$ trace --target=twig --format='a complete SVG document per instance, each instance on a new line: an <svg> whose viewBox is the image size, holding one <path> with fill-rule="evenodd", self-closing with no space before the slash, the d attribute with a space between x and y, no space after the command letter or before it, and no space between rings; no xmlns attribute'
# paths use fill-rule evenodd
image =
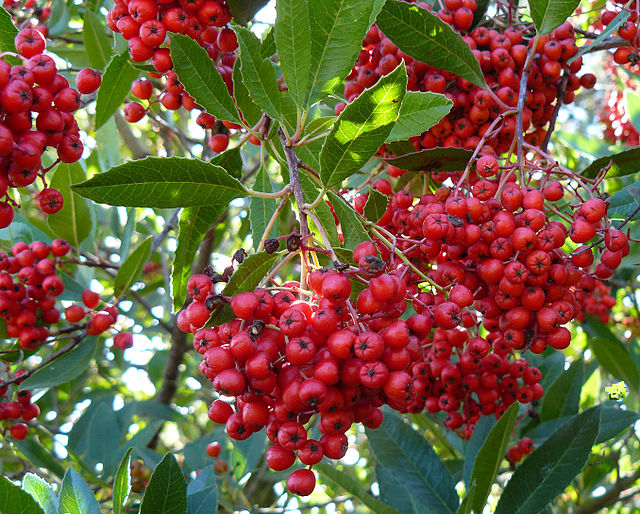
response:
<svg viewBox="0 0 640 514"><path fill-rule="evenodd" d="M540 147L542 151L546 152L551 136L555 128L555 126L560 109L563 104L565 94L568 82L569 74L568 70L565 70L563 74L562 80L557 92L557 99L555 107L551 117L549 123L548 129L542 144Z"/></svg>

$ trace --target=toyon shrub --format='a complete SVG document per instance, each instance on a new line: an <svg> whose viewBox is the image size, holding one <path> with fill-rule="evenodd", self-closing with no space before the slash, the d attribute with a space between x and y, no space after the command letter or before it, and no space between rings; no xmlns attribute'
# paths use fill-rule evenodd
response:
<svg viewBox="0 0 640 514"><path fill-rule="evenodd" d="M0 407L3 511L55 513L75 509L83 512L344 512L634 512L638 510L640 327L638 254L640 206L637 2L578 2L532 0L518 5L494 1L312 0L130 0L52 3L5 1L0 14Z"/></svg>

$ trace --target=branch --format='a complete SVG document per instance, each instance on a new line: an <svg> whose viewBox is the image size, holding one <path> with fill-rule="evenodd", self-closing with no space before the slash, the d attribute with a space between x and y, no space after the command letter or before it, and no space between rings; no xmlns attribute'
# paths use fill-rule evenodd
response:
<svg viewBox="0 0 640 514"><path fill-rule="evenodd" d="M114 117L116 127L125 145L130 151L134 159L141 159L150 155L150 151L142 139L135 136L132 131L130 126L123 117L120 112L115 112Z"/></svg>
<svg viewBox="0 0 640 514"><path fill-rule="evenodd" d="M568 82L569 75L568 70L565 70L557 93L557 99L555 107L549 122L549 125L543 142L541 146L542 151L546 152L552 133L554 130L558 115L561 107L563 103L566 90Z"/></svg>
<svg viewBox="0 0 640 514"><path fill-rule="evenodd" d="M600 511L605 508L613 505L621 499L620 496L623 491L631 487L636 481L640 479L640 468L638 468L632 475L619 478L604 494L575 510L575 514L592 514Z"/></svg>

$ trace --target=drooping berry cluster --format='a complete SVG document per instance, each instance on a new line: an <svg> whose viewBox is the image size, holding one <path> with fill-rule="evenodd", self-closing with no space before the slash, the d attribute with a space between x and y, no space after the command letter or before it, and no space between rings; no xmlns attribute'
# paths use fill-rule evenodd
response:
<svg viewBox="0 0 640 514"><path fill-rule="evenodd" d="M635 1L626 6L626 2L616 0L607 4L607 9L602 10L599 18L591 28L597 32L602 32L606 27L610 25L619 14L624 11L628 12L628 18L617 28L615 33L624 40L630 42L625 46L621 46L613 50L613 58L614 62L620 65L628 65L633 66L637 65L640 59L638 40L638 6Z"/></svg>
<svg viewBox="0 0 640 514"><path fill-rule="evenodd" d="M0 62L0 198L5 199L0 205L0 227L4 228L10 224L14 217L13 202L8 196L8 188L26 187L34 183L39 176L46 188L38 196L39 205L43 212L50 214L57 212L62 207L63 197L57 190L46 187L45 172L54 167L43 168L41 157L47 147L55 147L58 157L57 162L75 162L82 156L83 145L80 139L78 125L72 113L81 106L80 93L71 87L65 77L60 74L53 59L45 53L45 39L37 29L27 28L20 31L14 41L22 63L12 65L3 58Z"/></svg>
<svg viewBox="0 0 640 514"><path fill-rule="evenodd" d="M231 94L233 89L232 72L236 57L234 53L238 46L236 34L232 29L226 26L232 19L226 0L167 1L145 0L121 0L108 12L107 21L110 28L128 40L130 57L135 61L143 62L151 59L156 72L149 75L154 79L162 79L162 86L146 78L138 78L132 85L132 95L150 105L159 101L165 109L176 110L182 107L191 110L198 107L192 97L185 92L174 71L169 49L170 43L168 32L174 32L186 35L194 39L205 49L217 67ZM147 110L142 103L134 101L126 104L124 110L125 119L133 123L141 120L146 114ZM212 137L210 145L214 151L219 152L225 150L228 140L225 134ZM196 122L206 130L213 127L216 118L203 112Z"/></svg>
<svg viewBox="0 0 640 514"><path fill-rule="evenodd" d="M28 427L25 423L30 421L38 417L40 413L39 407L31 401L32 396L30 391L24 389L15 393L15 401L9 401L10 393L10 389L15 386L5 386L0 388L0 420L5 421L3 434L6 434L7 428L12 438L18 440L24 440L28 433ZM22 370L17 370L13 376L6 366L0 374L0 379L3 380L20 377L25 372ZM18 384L23 381L18 379L15 383Z"/></svg>
<svg viewBox="0 0 640 514"><path fill-rule="evenodd" d="M403 59L407 66L409 90L443 93L454 102L451 112L436 125L412 141L417 150L438 147L460 147L473 150L498 116L507 109L512 109L517 105L520 81L529 48L533 43L532 33L514 28L501 31L484 27L477 27L462 37L469 45L480 64L491 93L457 76L415 60L405 54L374 25L368 32L357 61L345 85L345 98L350 102L366 88L371 87L381 75L389 73ZM524 110L523 125L527 141L533 144L542 142L546 134L545 126L551 118L560 89L562 72L569 74L562 101L571 104L575 90L581 87L592 88L595 84L595 75L576 76L582 65L582 57L567 63L578 51L572 26L566 22L549 34L539 38L527 85L527 97ZM476 1L449 0L437 15L462 33L469 29ZM515 135L515 116L505 118L499 137L490 138L487 143L499 154L509 150ZM345 106L341 103L336 106L337 113ZM401 174L401 170L393 169L395 175ZM461 23L462 17L470 23Z"/></svg>

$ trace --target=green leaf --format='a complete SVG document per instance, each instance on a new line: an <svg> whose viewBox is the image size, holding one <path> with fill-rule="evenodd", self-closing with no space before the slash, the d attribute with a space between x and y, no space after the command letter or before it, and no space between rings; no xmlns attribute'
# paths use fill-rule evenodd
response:
<svg viewBox="0 0 640 514"><path fill-rule="evenodd" d="M399 487L393 494L407 496L423 508L422 512L455 512L460 502L452 480L445 465L436 454L422 434L416 431L403 421L400 416L388 411L384 415L384 420L380 427L374 430L366 429L366 435L377 462L398 478ZM389 486L378 477L381 490L385 490Z"/></svg>
<svg viewBox="0 0 640 514"><path fill-rule="evenodd" d="M452 101L441 94L430 92L425 92L407 91L401 107L398 119L386 141L390 141L405 140L417 135L421 134L439 122L445 116L449 113L453 105Z"/></svg>
<svg viewBox="0 0 640 514"><path fill-rule="evenodd" d="M230 174L237 179L241 179L243 175L243 164L240 147L234 147L223 152L210 159L208 163L222 167Z"/></svg>
<svg viewBox="0 0 640 514"><path fill-rule="evenodd" d="M241 71L244 84L247 88L250 96L256 104L275 119L282 119L281 112L281 98L278 86L274 67L270 61L261 56L260 47L260 42L254 34L249 30L235 25L234 29L238 37L240 52Z"/></svg>
<svg viewBox="0 0 640 514"><path fill-rule="evenodd" d="M539 512L566 488L585 465L598 434L600 414L599 408L588 410L565 424L555 432L518 467L505 488L496 509L496 514L510 514Z"/></svg>
<svg viewBox="0 0 640 514"><path fill-rule="evenodd" d="M103 463L103 465L108 463L112 455L113 449L118 447L120 442L120 428L114 411L111 405L102 402L95 411L91 418L86 432L87 438L86 452L83 456L85 461L91 464Z"/></svg>
<svg viewBox="0 0 640 514"><path fill-rule="evenodd" d="M315 136L320 134L331 129L337 118L336 116L324 116L312 120L306 124L304 131L304 136Z"/></svg>
<svg viewBox="0 0 640 514"><path fill-rule="evenodd" d="M346 203L343 199L332 192L327 193L330 202L334 209L339 221L343 237L344 247L353 250L360 243L364 241L370 241L371 239L368 233L364 228L357 214L351 206Z"/></svg>
<svg viewBox="0 0 640 514"><path fill-rule="evenodd" d="M364 207L364 214L367 219L374 222L379 221L386 211L389 200L387 196L370 187L369 188L367 201Z"/></svg>
<svg viewBox="0 0 640 514"><path fill-rule="evenodd" d="M212 512L217 512L218 499L217 492L216 476L213 465L209 465L200 471L196 478L187 485L187 514L208 514Z"/></svg>
<svg viewBox="0 0 640 514"><path fill-rule="evenodd" d="M624 187L624 188L616 192L613 196L609 198L610 205L607 211L607 216L611 219L625 219L631 215L640 205L640 181L638 181ZM640 213L636 213L632 220L640 217Z"/></svg>
<svg viewBox="0 0 640 514"><path fill-rule="evenodd" d="M79 195L71 190L71 184L87 179L84 171L79 163L61 163L56 166L49 186L60 191L63 197L63 207L56 213L47 216L47 222L52 231L58 236L70 242L73 247L79 248L81 243L90 235L92 227L92 221L90 207L87 201Z"/></svg>
<svg viewBox="0 0 640 514"><path fill-rule="evenodd" d="M544 421L563 416L574 414L578 412L581 390L584 379L584 363L583 359L578 359L572 363L568 370L560 374L557 378L545 392L541 406L541 419Z"/></svg>
<svg viewBox="0 0 640 514"><path fill-rule="evenodd" d="M519 403L515 402L508 410L503 413L497 423L489 432L475 459L470 481L476 486L471 505L476 512L482 512L501 463L506 452L518 415Z"/></svg>
<svg viewBox="0 0 640 514"><path fill-rule="evenodd" d="M193 39L185 35L171 33L170 55L174 64L174 70L187 91L205 111L219 119L241 123L232 98L227 89L226 85L214 63L205 50Z"/></svg>
<svg viewBox="0 0 640 514"><path fill-rule="evenodd" d="M59 514L101 514L99 505L90 488L78 473L73 468L69 468L65 474L63 479L60 493L59 510Z"/></svg>
<svg viewBox="0 0 640 514"><path fill-rule="evenodd" d="M17 52L14 41L15 37L18 33L18 30L13 23L11 16L4 8L0 7L0 50L3 52L11 52L15 53Z"/></svg>
<svg viewBox="0 0 640 514"><path fill-rule="evenodd" d="M248 256L234 272L223 291L225 296L233 296L241 292L250 291L255 290L274 264L280 255L278 253L268 254L265 251ZM222 308L214 312L210 320L210 324L218 325L229 320L230 315L233 320L233 315L229 305L225 304Z"/></svg>
<svg viewBox="0 0 640 514"><path fill-rule="evenodd" d="M252 19L254 15L268 3L268 0L228 0L229 8L233 16L234 22L245 25Z"/></svg>
<svg viewBox="0 0 640 514"><path fill-rule="evenodd" d="M230 462L230 466L233 470L233 474L236 480L240 480L246 473L254 472L262 457L266 446L266 433L260 432L247 439L240 441L234 441L233 449Z"/></svg>
<svg viewBox="0 0 640 514"><path fill-rule="evenodd" d="M589 348L593 351L597 360L601 366L615 377L627 383L632 390L637 392L640 387L640 374L638 368L629 351L617 338L606 325L594 319L589 319L588 323L583 325L589 336L588 341Z"/></svg>
<svg viewBox="0 0 640 514"><path fill-rule="evenodd" d="M119 466L114 480L113 495L113 506L114 514L122 514L124 511L124 506L130 491L130 466L131 454L134 449L129 447Z"/></svg>
<svg viewBox="0 0 640 514"><path fill-rule="evenodd" d="M110 40L107 35L106 28L101 21L104 17L89 9L85 9L83 35L86 51L92 66L100 70L104 69L113 52ZM110 87L109 82L105 86Z"/></svg>
<svg viewBox="0 0 640 514"><path fill-rule="evenodd" d="M313 211L324 229L330 243L334 248L340 246L340 242L337 230L335 219L328 204L323 199ZM318 187L305 171L300 172L300 182L302 191L306 202L310 204L314 201L319 193ZM308 219L310 230L317 234L318 232L312 219Z"/></svg>
<svg viewBox="0 0 640 514"><path fill-rule="evenodd" d="M272 216L276 211L278 203L276 199L269 198L251 197L250 204L249 215L253 240L254 249L257 249L260 240L265 231ZM262 165L257 174L253 189L264 192L271 192L273 191L270 179L267 170ZM268 237L277 235L277 227L275 223Z"/></svg>
<svg viewBox="0 0 640 514"><path fill-rule="evenodd" d="M64 469L53 456L53 452L46 448L41 444L37 442L32 438L27 438L21 441L13 441L13 445L22 453L33 466L46 469L61 479L64 474Z"/></svg>
<svg viewBox="0 0 640 514"><path fill-rule="evenodd" d="M610 439L619 434L624 430L634 424L640 416L637 412L622 409L615 407L611 407L603 406L601 410L599 433L594 444L600 444Z"/></svg>
<svg viewBox="0 0 640 514"><path fill-rule="evenodd" d="M48 388L68 382L78 377L83 373L87 371L90 363L94 358L97 348L97 339L94 337L87 337L79 345L69 352L56 359L37 371L20 385L21 390L41 388Z"/></svg>
<svg viewBox="0 0 640 514"><path fill-rule="evenodd" d="M380 462L376 462L375 468L376 476L380 489L380 497L382 501L403 514L421 514L425 512L432 512L427 510L424 504L420 503L414 495L407 494L402 482L402 475L399 475L389 468L380 464Z"/></svg>
<svg viewBox="0 0 640 514"><path fill-rule="evenodd" d="M263 34L261 44L261 56L264 58L270 58L276 54L277 48L276 50L275 36L273 27L271 27Z"/></svg>
<svg viewBox="0 0 640 514"><path fill-rule="evenodd" d="M381 2L374 0L309 0L308 4L311 27L311 75L309 83L307 105L334 90L342 80L348 76L361 49L362 42L371 24L369 20L377 15L376 8L380 10Z"/></svg>
<svg viewBox="0 0 640 514"><path fill-rule="evenodd" d="M185 480L182 472L173 454L168 453L157 466L152 475L141 503L140 514L156 514L160 513L167 514L184 514L187 508L187 492Z"/></svg>
<svg viewBox="0 0 640 514"><path fill-rule="evenodd" d="M626 176L640 171L640 147L635 147L630 149L596 159L587 167L580 174L588 178L595 178L602 169L612 162L612 166L607 173L606 178L612 178Z"/></svg>
<svg viewBox="0 0 640 514"><path fill-rule="evenodd" d="M226 205L232 200L245 195L247 191L242 184L222 167L198 160L175 157L166 158L148 157L141 160L131 161L94 176L89 180L73 186L73 190L85 197L99 203L132 207L168 208Z"/></svg>
<svg viewBox="0 0 640 514"><path fill-rule="evenodd" d="M399 49L415 59L434 67L452 73L469 81L480 88L486 88L483 74L479 64L468 45L458 33L436 15L415 5L395 0L387 0L377 19L378 26L383 33L397 45Z"/></svg>
<svg viewBox="0 0 640 514"><path fill-rule="evenodd" d="M32 473L26 473L23 478L22 489L33 497L43 510L45 514L58 514L58 498L52 487L43 479L37 475Z"/></svg>
<svg viewBox="0 0 640 514"><path fill-rule="evenodd" d="M463 171L474 152L459 148L433 148L398 156L394 158L386 159L386 162L401 169L411 171L443 172L450 171Z"/></svg>
<svg viewBox="0 0 640 514"><path fill-rule="evenodd" d="M277 16L275 23L275 39L279 60L289 91L299 106L303 106L309 78L311 61L311 32L307 2L298 0L278 0L276 4Z"/></svg>
<svg viewBox="0 0 640 514"><path fill-rule="evenodd" d="M360 501L373 512L383 514L388 514L397 513L397 510L376 498L363 486L361 482L344 472L339 470L335 467L324 462L320 462L313 467L317 471L335 487L342 489Z"/></svg>
<svg viewBox="0 0 640 514"><path fill-rule="evenodd" d="M118 109L122 104L130 92L132 82L138 77L140 72L130 64L127 52L113 56L107 66L103 75L102 82L104 86L98 89L96 100L96 109L94 122L96 129L102 126Z"/></svg>
<svg viewBox="0 0 640 514"><path fill-rule="evenodd" d="M0 512L8 514L14 513L27 514L42 514L43 511L37 502L27 493L4 476L0 475Z"/></svg>
<svg viewBox="0 0 640 514"><path fill-rule="evenodd" d="M262 115L262 109L256 105L251 98L247 89L243 81L242 75L240 67L241 65L240 61L236 60L233 69L232 79L234 87L233 88L235 102L238 108L248 125L253 126L258 122Z"/></svg>
<svg viewBox="0 0 640 514"><path fill-rule="evenodd" d="M388 136L396 121L405 93L407 81L406 68L403 61L395 70L383 77L371 88L367 89L343 110L326 139L320 155L320 176L323 184L327 187L333 187L355 173L373 157Z"/></svg>
<svg viewBox="0 0 640 514"><path fill-rule="evenodd" d="M463 480L468 490L471 483L471 476L476 457L488 435L492 428L496 425L497 421L494 416L482 416L477 423L470 439L466 445L464 451Z"/></svg>
<svg viewBox="0 0 640 514"><path fill-rule="evenodd" d="M549 33L566 21L579 4L579 0L528 0L530 12L538 33L542 35Z"/></svg>
<svg viewBox="0 0 640 514"><path fill-rule="evenodd" d="M630 11L626 9L622 9L610 23L600 33L597 37L592 40L590 40L588 45L584 45L579 48L578 52L567 61L568 66L576 59L577 59L583 55L590 49L591 45L597 45L609 37L627 20L630 15Z"/></svg>
<svg viewBox="0 0 640 514"><path fill-rule="evenodd" d="M117 298L127 293L135 282L139 280L144 266L148 261L151 254L152 238L150 235L133 251L121 265L114 280L114 296Z"/></svg>
<svg viewBox="0 0 640 514"><path fill-rule="evenodd" d="M220 218L226 207L221 205L212 207L192 207L183 209L180 215L177 245L172 266L171 283L171 293L173 300L173 307L175 312L181 309L187 297L187 283L191 275L195 256L201 242L212 225Z"/></svg>

